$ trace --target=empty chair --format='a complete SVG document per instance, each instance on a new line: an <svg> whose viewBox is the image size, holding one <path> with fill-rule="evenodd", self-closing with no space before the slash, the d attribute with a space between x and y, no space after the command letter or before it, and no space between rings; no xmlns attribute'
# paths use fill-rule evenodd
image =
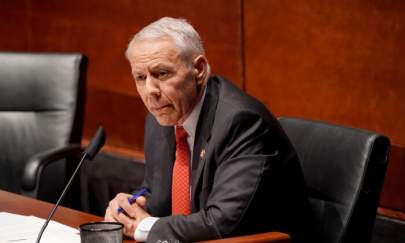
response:
<svg viewBox="0 0 405 243"><path fill-rule="evenodd" d="M317 238L315 242L324 243L351 242L370 242L371 235L388 160L390 142L387 137L368 131L295 118L281 118L280 121L297 152L300 159L310 198L310 202L316 218L315 233Z"/></svg>
<svg viewBox="0 0 405 243"><path fill-rule="evenodd" d="M16 53L4 53L0 54L0 189L22 194L49 201L54 202L65 183L65 179L76 163L53 162L79 153L82 134L86 70L87 66L86 58L81 54Z"/></svg>

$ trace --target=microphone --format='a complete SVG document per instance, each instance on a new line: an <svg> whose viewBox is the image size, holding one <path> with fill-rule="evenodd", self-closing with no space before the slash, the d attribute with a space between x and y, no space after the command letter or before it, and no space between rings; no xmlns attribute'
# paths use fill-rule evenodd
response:
<svg viewBox="0 0 405 243"><path fill-rule="evenodd" d="M106 138L106 134L103 128L103 127L100 126L97 131L95 135L92 139L90 143L84 151L80 161L70 178L63 191L61 195L58 199L56 203L50 213L47 219L41 229L39 233L37 238L36 243L39 243L43 233L50 221L56 211L57 208L63 199L72 182L81 166L84 160L87 159L92 160L96 155L105 143Z"/></svg>
<svg viewBox="0 0 405 243"><path fill-rule="evenodd" d="M84 156L90 160L92 160L102 147L105 143L106 138L106 134L103 128L100 126L97 131L95 135L87 147L84 152Z"/></svg>

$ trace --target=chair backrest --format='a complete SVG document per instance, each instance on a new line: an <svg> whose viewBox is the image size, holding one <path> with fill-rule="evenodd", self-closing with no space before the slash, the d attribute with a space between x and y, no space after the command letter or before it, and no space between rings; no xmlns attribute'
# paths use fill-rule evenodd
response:
<svg viewBox="0 0 405 243"><path fill-rule="evenodd" d="M316 242L322 243L349 242L369 242L370 240L381 190L387 165L390 143L387 137L368 131L333 125L325 123L294 118L281 118L280 121L297 152L300 159L309 194L309 198L315 217L315 233L317 238Z"/></svg>
<svg viewBox="0 0 405 243"><path fill-rule="evenodd" d="M82 135L83 114L84 108L85 80L87 64L87 59L80 54L22 53L0 52L0 188L17 193L22 192L20 183L23 168L30 157L38 153L65 145L69 143L80 143ZM64 183L64 174L68 168L60 166L47 177L50 187L59 183Z"/></svg>

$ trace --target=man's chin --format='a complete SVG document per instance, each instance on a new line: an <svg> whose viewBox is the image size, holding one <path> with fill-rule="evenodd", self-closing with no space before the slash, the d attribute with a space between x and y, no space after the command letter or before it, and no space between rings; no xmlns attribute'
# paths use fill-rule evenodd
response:
<svg viewBox="0 0 405 243"><path fill-rule="evenodd" d="M173 119L170 118L170 117L163 115L157 116L159 115L154 115L154 116L158 123L162 126L173 126L177 124L177 120Z"/></svg>

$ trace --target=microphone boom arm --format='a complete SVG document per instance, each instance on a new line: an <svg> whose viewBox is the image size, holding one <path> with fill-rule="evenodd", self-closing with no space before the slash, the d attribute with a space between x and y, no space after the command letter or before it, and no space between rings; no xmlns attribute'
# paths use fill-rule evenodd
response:
<svg viewBox="0 0 405 243"><path fill-rule="evenodd" d="M76 168L72 174L63 191L61 195L52 209L47 219L41 229L39 233L37 238L36 243L39 243L42 236L45 230L51 219L55 213L58 206L59 206L63 199L66 193L70 187L72 182L83 163L85 159L87 159L92 160L104 144L105 143L106 135L104 129L100 126L97 131L95 136L94 136L84 152L79 163Z"/></svg>

